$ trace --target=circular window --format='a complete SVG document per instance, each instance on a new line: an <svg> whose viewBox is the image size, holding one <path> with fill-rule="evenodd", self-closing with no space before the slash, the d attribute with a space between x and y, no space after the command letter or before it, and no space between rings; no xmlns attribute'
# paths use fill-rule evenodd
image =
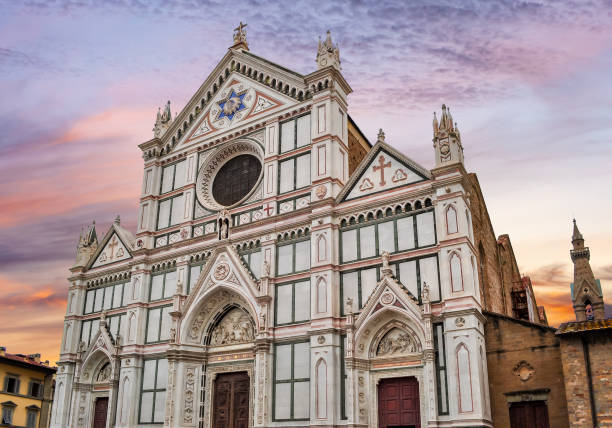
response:
<svg viewBox="0 0 612 428"><path fill-rule="evenodd" d="M223 206L230 206L238 202L246 196L253 188L257 184L262 168L262 166L258 158L249 154L242 154L231 159L220 168L214 179L212 187L212 193L213 197L217 203Z"/></svg>

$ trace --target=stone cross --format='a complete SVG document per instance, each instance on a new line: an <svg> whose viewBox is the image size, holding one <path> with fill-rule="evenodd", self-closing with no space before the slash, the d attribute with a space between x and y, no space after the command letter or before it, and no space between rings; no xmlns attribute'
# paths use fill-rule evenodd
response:
<svg viewBox="0 0 612 428"><path fill-rule="evenodd" d="M118 247L118 244L116 236L114 236L110 243L109 242L108 246L111 250L110 259L113 259L114 255L114 250L117 245Z"/></svg>
<svg viewBox="0 0 612 428"><path fill-rule="evenodd" d="M375 165L373 168L374 173L375 172L379 170L380 170L380 186L384 186L386 184L384 172L384 169L388 167L390 168L391 167L391 163L390 161L386 163L385 164L385 159L383 155L380 155L379 160L378 158L379 165Z"/></svg>

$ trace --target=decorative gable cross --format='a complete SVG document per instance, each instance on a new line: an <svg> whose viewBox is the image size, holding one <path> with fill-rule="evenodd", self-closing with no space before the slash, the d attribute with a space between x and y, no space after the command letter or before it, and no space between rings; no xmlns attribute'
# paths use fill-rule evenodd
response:
<svg viewBox="0 0 612 428"><path fill-rule="evenodd" d="M116 236L114 236L110 243L108 245L111 251L110 257L108 258L113 259L114 255L114 250L117 245L118 247L118 244Z"/></svg>
<svg viewBox="0 0 612 428"><path fill-rule="evenodd" d="M380 155L379 160L378 158L379 165L377 165L373 166L373 171L375 172L379 170L380 170L380 186L385 186L386 182L385 180L384 169L388 167L390 168L391 167L391 163L390 161L386 163L385 164L385 159L383 155Z"/></svg>

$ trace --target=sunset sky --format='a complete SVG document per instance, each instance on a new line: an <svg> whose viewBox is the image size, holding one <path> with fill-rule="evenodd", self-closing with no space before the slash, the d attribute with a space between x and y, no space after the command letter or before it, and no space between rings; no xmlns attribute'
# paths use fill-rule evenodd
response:
<svg viewBox="0 0 612 428"><path fill-rule="evenodd" d="M573 273L570 257L571 218L575 217L591 251L591 264L604 289L608 316L612 315L612 79L612 1L403 1L390 2L270 1L68 1L0 1L0 287L0 344L13 353L43 353L43 360L57 361L67 292L69 268L73 263L80 229L95 219L100 239L118 213L123 225L134 231L143 163L138 144L151 138L156 109L170 99L174 113L181 109L232 44L232 29L241 21L246 22L251 52L304 74L314 71L317 39L330 28L334 42L339 42L343 73L355 92L349 96L349 113L373 142L380 127L384 129L389 143L429 169L433 166L431 114L446 102L461 130L467 169L478 174L496 235L509 233L522 274L531 275L539 304L545 306L551 325L574 318L568 292Z"/></svg>

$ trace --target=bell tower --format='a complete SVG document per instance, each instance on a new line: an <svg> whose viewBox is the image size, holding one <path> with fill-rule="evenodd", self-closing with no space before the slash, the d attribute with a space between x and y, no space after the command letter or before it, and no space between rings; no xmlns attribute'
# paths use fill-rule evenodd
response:
<svg viewBox="0 0 612 428"><path fill-rule="evenodd" d="M443 103L442 108L442 112L439 123L435 111L433 121L433 140L435 151L435 166L439 167L454 163L459 163L463 164L464 159L460 133L456 123L454 123L449 109Z"/></svg>
<svg viewBox="0 0 612 428"><path fill-rule="evenodd" d="M577 226L574 218L572 241L573 248L570 252L572 260L574 264L574 281L571 285L571 294L573 306L576 316L577 321L596 320L602 320L605 318L603 296L600 281L595 279L589 262L590 256L590 252L589 248L584 246L584 239Z"/></svg>

